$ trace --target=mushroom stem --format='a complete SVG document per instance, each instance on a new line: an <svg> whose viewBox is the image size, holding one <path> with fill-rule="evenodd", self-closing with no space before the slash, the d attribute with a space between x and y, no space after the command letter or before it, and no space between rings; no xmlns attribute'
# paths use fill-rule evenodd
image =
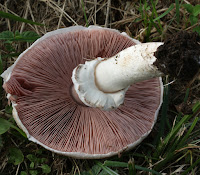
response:
<svg viewBox="0 0 200 175"><path fill-rule="evenodd" d="M95 107L99 108L103 110L110 110L118 108L122 104L123 104L126 92L131 84L141 81L150 79L154 77L159 77L164 74L153 64L157 59L154 55L158 47L164 43L155 43L151 42L153 43L148 43L135 45L123 50L114 56L107 59L99 57L96 59L84 62L86 64L80 64L73 70L72 79L74 86L74 88L79 98L86 106Z"/></svg>
<svg viewBox="0 0 200 175"><path fill-rule="evenodd" d="M163 44L164 43L158 42L153 42L149 43L144 43L132 46L122 51L116 55L99 63L96 67L95 74L95 79L97 87L102 91L107 93L116 92L126 88L130 85L134 83L149 79L154 77L158 77L162 75L162 72L159 71L157 67L153 64L156 60L156 56L155 58L154 54L159 46Z"/></svg>

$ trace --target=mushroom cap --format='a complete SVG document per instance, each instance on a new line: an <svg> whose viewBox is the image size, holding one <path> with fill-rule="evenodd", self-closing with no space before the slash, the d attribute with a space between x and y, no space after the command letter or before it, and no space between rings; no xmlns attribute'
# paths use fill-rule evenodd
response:
<svg viewBox="0 0 200 175"><path fill-rule="evenodd" d="M32 46L22 53L12 67L8 68L2 75L4 79L4 88L8 94L8 98L12 101L13 107L13 115L18 125L27 135L28 139L41 145L47 149L60 154L76 158L95 159L109 157L130 149L139 144L151 131L155 123L162 100L163 88L161 78L156 78L138 83L131 86L127 91L124 103L118 109L110 111L104 111L98 108L93 108L81 105L74 100L71 94L72 81L71 78L73 69L79 64L83 63L87 60L93 59L99 57L109 58L124 49L139 43L139 42L116 30L92 26L88 28L78 26L61 29L48 33L34 43Z"/></svg>

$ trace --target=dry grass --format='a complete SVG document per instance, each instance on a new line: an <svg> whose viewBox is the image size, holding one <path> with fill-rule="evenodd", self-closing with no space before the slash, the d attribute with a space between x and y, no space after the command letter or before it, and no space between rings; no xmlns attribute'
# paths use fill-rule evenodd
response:
<svg viewBox="0 0 200 175"><path fill-rule="evenodd" d="M89 25L97 25L117 29L125 32L130 36L143 42L150 41L162 41L170 35L181 30L193 31L192 30L195 26L199 25L198 23L192 26L189 24L188 19L189 14L184 8L180 7L180 22L178 23L176 19L176 9L171 10L167 15L160 19L160 24L162 28L162 33L161 35L154 26L150 29L149 38L147 38L147 33L149 25L144 23L146 18L147 22L152 13L152 8L150 3L150 8L145 11L143 9L141 14L139 1L134 0L130 1L116 0L84 0L84 8L82 5L81 0L0 0L0 10L6 12L37 22L44 24L44 26L39 26L22 23L3 18L0 19L0 32L7 30L15 32L17 30L21 32L26 31L34 31L41 36L47 32L61 28L77 25L87 26L84 16L84 10L87 17L87 21ZM51 165L52 170L52 174L59 175L76 174L80 174L80 171L90 168L94 163L93 161L77 160L60 156L44 150L39 146L21 139L15 142L12 138L8 138L7 144L14 145L18 147L24 147L24 153L28 154L29 150L34 153L41 149L43 153L37 156L43 156L49 158L49 165ZM170 101L170 111L176 111L178 110L184 113L188 113L182 105L183 100L186 88L177 83L173 83ZM1 151L0 162L0 173L9 174L18 174L20 166L14 166L8 163L8 159L6 155L7 148L3 147ZM191 89L187 103L188 110L190 110L192 105L196 102L200 100L200 81L195 81L190 84ZM166 12L170 5L170 1L160 0L156 7L157 14L158 16ZM173 174L179 174L186 165L182 164L183 165L171 165L165 169L170 169ZM14 46L20 53L27 48L29 44L20 43ZM16 59L14 56L6 60L4 66L7 67L13 63ZM183 0L183 3L200 4L200 0ZM5 116L5 106L7 102L3 96L3 105L0 114ZM1 43L1 48L0 53L3 54L7 52ZM120 169L119 174L126 174L128 170ZM23 169L29 164L25 161ZM157 127L152 135L156 134ZM171 116L173 114L169 112Z"/></svg>
<svg viewBox="0 0 200 175"><path fill-rule="evenodd" d="M21 0L15 1L17 0L9 0L1 2L0 7L1 11L9 12L18 16L38 22L45 24L45 26L41 27L31 25L22 23L18 23L11 21L7 19L1 19L1 31L8 30L15 31L17 30L21 32L27 30L33 30L39 34L42 35L47 32L60 28L66 27L74 25L81 25L85 26L86 22L84 18L84 14L81 2L81 0L76 0L72 1L68 0L60 0L56 1L50 0L38 0L34 1L28 0L25 1ZM141 12L139 11L140 3L136 1L125 1L117 0L112 2L109 0L91 1L87 0L89 1L84 1L84 5L89 25L98 25L106 27L114 28L118 29L122 31L126 31L129 35L134 36L139 40L139 36L144 36L145 27L142 20ZM187 26L185 21L183 18L187 18L187 12L183 9L180 10L180 14L181 22L178 27L176 20L174 20L175 16L175 9L173 9L168 15L161 19L161 23L164 29L163 35L165 36L178 31L182 29L186 30L190 30L195 26ZM161 1L156 8L158 15L159 15L166 11L170 7ZM156 33L156 29L153 27L151 31L151 35L159 37L159 33ZM152 12L150 9L145 12L147 16L150 16ZM193 1L193 4L200 2L198 1Z"/></svg>

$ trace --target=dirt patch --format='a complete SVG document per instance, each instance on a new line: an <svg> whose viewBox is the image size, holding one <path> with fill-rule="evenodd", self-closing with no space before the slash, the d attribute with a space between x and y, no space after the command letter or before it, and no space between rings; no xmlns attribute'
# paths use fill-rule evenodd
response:
<svg viewBox="0 0 200 175"><path fill-rule="evenodd" d="M200 68L200 36L196 33L189 33L185 31L182 31L178 33L166 40L162 46L160 46L155 54L156 59L158 60L154 63L158 68L158 69L166 75L170 75L170 77L175 78L181 81L182 82L186 82L191 81L198 72L199 72Z"/></svg>

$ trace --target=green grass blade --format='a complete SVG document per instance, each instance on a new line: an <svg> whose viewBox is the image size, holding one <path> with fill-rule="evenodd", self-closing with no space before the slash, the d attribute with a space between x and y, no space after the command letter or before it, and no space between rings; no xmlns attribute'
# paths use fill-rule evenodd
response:
<svg viewBox="0 0 200 175"><path fill-rule="evenodd" d="M153 14L155 14L156 18L158 18L158 14L157 13L155 1L151 0L151 2L153 9ZM161 31L163 31L162 24L161 26L160 17L158 20L158 24L160 28L160 32ZM154 21L153 20L153 22L154 22ZM161 32L161 33L162 33L163 32Z"/></svg>
<svg viewBox="0 0 200 175"><path fill-rule="evenodd" d="M154 22L160 19L169 13L174 7L174 5L172 3L169 8L167 9L169 10L167 10L162 14L153 20Z"/></svg>
<svg viewBox="0 0 200 175"><path fill-rule="evenodd" d="M166 167L168 165L166 164L173 161L171 160L176 160L183 154L180 153L174 154L174 152L172 153L168 153L167 157L162 160L162 161L155 165L154 169L155 171L159 171L163 169L163 167Z"/></svg>
<svg viewBox="0 0 200 175"><path fill-rule="evenodd" d="M36 25L44 26L44 24L39 23L31 21L32 20L29 20L16 16L9 13L8 13L1 11L0 10L0 15L1 17L10 19L16 21L27 23L31 24Z"/></svg>
<svg viewBox="0 0 200 175"><path fill-rule="evenodd" d="M186 93L185 91L185 96L183 102L185 105L187 101L189 96L190 88L187 88ZM177 123L181 120L182 116L182 112L179 112L178 116L177 117L176 123Z"/></svg>
<svg viewBox="0 0 200 175"><path fill-rule="evenodd" d="M182 173L180 174L182 175L186 175L190 174L189 171L191 171L195 166L196 168L199 163L200 165L200 157L196 162L192 164L189 168Z"/></svg>
<svg viewBox="0 0 200 175"><path fill-rule="evenodd" d="M134 159L133 158L129 160L128 163L129 175L136 175L136 171Z"/></svg>
<svg viewBox="0 0 200 175"><path fill-rule="evenodd" d="M148 24L148 17L146 13L148 4L147 4L146 0L143 2L140 0L140 5L139 9L143 23L144 23L144 28L146 28Z"/></svg>
<svg viewBox="0 0 200 175"><path fill-rule="evenodd" d="M162 175L162 174L154 170L153 170L143 167L136 165L135 164L135 169L140 170L146 172L152 173L156 175Z"/></svg>
<svg viewBox="0 0 200 175"><path fill-rule="evenodd" d="M152 23L149 23L148 28L147 26L146 34L145 39L146 37L145 42L150 42L150 35L152 27Z"/></svg>
<svg viewBox="0 0 200 175"><path fill-rule="evenodd" d="M176 123L178 123L181 119L183 115L182 112L179 112L176 119Z"/></svg>
<svg viewBox="0 0 200 175"><path fill-rule="evenodd" d="M199 129L195 129L195 131L193 131L188 139L191 143L192 144L196 144L197 141L198 144L199 141L200 144L199 140L200 142L200 138L198 141L198 139L196 140L196 138L200 137L199 136L200 131L200 127ZM200 118L199 117L198 122L200 122Z"/></svg>
<svg viewBox="0 0 200 175"><path fill-rule="evenodd" d="M99 162L97 162L97 165L100 167L110 175L120 175L114 171L106 166Z"/></svg>
<svg viewBox="0 0 200 175"><path fill-rule="evenodd" d="M120 167L123 168L121 167L127 168L128 167L128 163L124 162L114 161L108 161L106 160L103 165L105 166L114 167Z"/></svg>
<svg viewBox="0 0 200 175"><path fill-rule="evenodd" d="M173 139L174 137L178 132L182 126L184 122L185 123L193 116L191 115L185 115L181 120L180 122L176 124L174 128L172 130L167 136L164 140L164 144L166 145L172 137Z"/></svg>
<svg viewBox="0 0 200 175"><path fill-rule="evenodd" d="M193 107L192 111L193 109L193 112L192 116L194 117L199 116L200 112L200 102L197 102L197 107L195 104L195 110Z"/></svg>
<svg viewBox="0 0 200 175"><path fill-rule="evenodd" d="M156 23L155 24L152 18L149 18L149 19L152 24L156 29L161 36L162 32L159 27L158 27Z"/></svg>
<svg viewBox="0 0 200 175"><path fill-rule="evenodd" d="M168 145L168 144L171 140L173 143L174 138L175 140L176 135L179 131L184 123L185 123L193 116L191 115L186 115L177 123L176 124L169 133L163 141L161 141L157 148L157 151L155 152L153 157L159 157L161 155Z"/></svg>
<svg viewBox="0 0 200 175"><path fill-rule="evenodd" d="M192 110L195 114L196 111L197 113L200 108L200 102L199 101L193 106Z"/></svg>
<svg viewBox="0 0 200 175"><path fill-rule="evenodd" d="M84 15L84 16L86 23L87 28L89 26L87 17L84 4L83 0L81 0L82 7Z"/></svg>
<svg viewBox="0 0 200 175"><path fill-rule="evenodd" d="M190 88L187 88L186 93L184 99L184 103L186 103L187 102L190 90Z"/></svg>
<svg viewBox="0 0 200 175"><path fill-rule="evenodd" d="M161 118L159 127L159 131L153 142L155 146L156 145L157 145L161 137L163 137L165 129L165 124L168 122L166 121L167 119L168 102L169 88L169 87L170 86L166 86L164 87L163 102L161 110Z"/></svg>
<svg viewBox="0 0 200 175"><path fill-rule="evenodd" d="M199 118L197 117L196 117L193 122L189 129L182 139L179 144L180 146L183 145L190 135L197 123Z"/></svg>
<svg viewBox="0 0 200 175"><path fill-rule="evenodd" d="M128 167L128 163L115 161L105 161L103 165L106 166L111 167L126 168ZM135 164L135 169L140 170L146 172L154 173L156 175L160 175L162 174L158 172L154 170L153 170L143 167L136 165Z"/></svg>

